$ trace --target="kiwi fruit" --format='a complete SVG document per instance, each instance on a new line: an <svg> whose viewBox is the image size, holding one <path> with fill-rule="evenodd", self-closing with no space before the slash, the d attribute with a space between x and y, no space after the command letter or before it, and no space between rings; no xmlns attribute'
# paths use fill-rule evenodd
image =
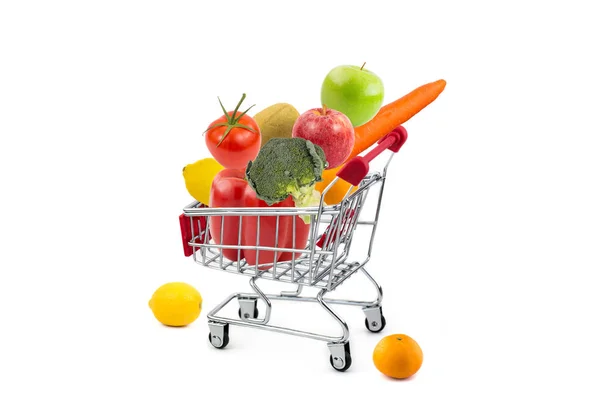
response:
<svg viewBox="0 0 600 400"><path fill-rule="evenodd" d="M272 138L292 138L292 128L299 116L299 112L291 105L286 103L277 103L257 113L254 117L261 131L261 148Z"/></svg>

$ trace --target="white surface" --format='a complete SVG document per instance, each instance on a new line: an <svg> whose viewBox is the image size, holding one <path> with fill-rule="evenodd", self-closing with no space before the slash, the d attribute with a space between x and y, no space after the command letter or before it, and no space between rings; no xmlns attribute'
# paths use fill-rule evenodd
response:
<svg viewBox="0 0 600 400"><path fill-rule="evenodd" d="M230 395L247 398L431 398L597 398L598 345L598 280L592 274L599 266L600 215L598 187L598 94L597 23L589 1L559 2L504 1L490 7L487 2L369 2L225 2L151 2L145 1L57 2L9 1L0 4L0 173L2 177L0 312L0 399L201 398ZM326 346L322 342L233 327L229 348L220 352L207 344L206 312L230 292L248 289L246 278L205 270L182 256L177 217L189 200L180 172L183 166L207 155L200 133L219 115L218 94L230 108L244 91L258 110L278 101L291 102L301 111L318 105L321 80L334 65L364 62L385 81L386 104L422 84L444 77L449 84L438 100L408 123L409 140L393 164L371 271L385 287L386 334L407 333L420 342L426 356L421 371L411 381L388 381L373 366L370 353L381 336L366 333L359 309L336 307L350 324L354 365L345 375L330 368ZM157 286L175 280L190 282L202 292L206 304L199 320L184 330L160 327L146 305ZM327 320L311 306L277 303L272 318L280 322L315 328ZM340 292L368 297L373 293L358 277L345 284Z"/></svg>

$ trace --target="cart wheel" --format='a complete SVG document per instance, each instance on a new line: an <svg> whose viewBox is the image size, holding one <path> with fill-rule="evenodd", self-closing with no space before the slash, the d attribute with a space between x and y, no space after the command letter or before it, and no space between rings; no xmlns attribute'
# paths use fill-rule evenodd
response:
<svg viewBox="0 0 600 400"><path fill-rule="evenodd" d="M258 317L259 313L258 309L259 308L255 307L253 313L253 318L256 319ZM238 315L240 319L244 320L248 318L249 317L242 317L241 311L241 307L239 310L238 308Z"/></svg>
<svg viewBox="0 0 600 400"><path fill-rule="evenodd" d="M333 355L330 355L330 363L334 369L338 371L343 372L349 369L352 363L352 359L349 351L345 351L344 356L345 360L341 361L340 361L336 359L335 361ZM341 362L343 362L343 366L339 367Z"/></svg>
<svg viewBox="0 0 600 400"><path fill-rule="evenodd" d="M365 321L365 325L367 329L371 332L375 333L380 332L384 329L386 325L386 321L383 315L381 306L376 307L372 307L364 308L363 310L366 316Z"/></svg>
<svg viewBox="0 0 600 400"><path fill-rule="evenodd" d="M386 324L386 320L384 316L382 314L381 319L381 323L376 326L372 326L369 322L367 318L365 318L365 325L367 329L371 332L376 333L380 332L385 328Z"/></svg>
<svg viewBox="0 0 600 400"><path fill-rule="evenodd" d="M346 371L351 366L352 362L350 351L350 345L349 341L344 343L327 343L331 354L330 357L330 363L335 370L342 372Z"/></svg>
<svg viewBox="0 0 600 400"><path fill-rule="evenodd" d="M229 341L229 337L228 330L229 324L225 324L223 327L222 334L220 335L214 334L210 331L208 337L210 343L216 348L218 349L222 349L226 347L228 345Z"/></svg>

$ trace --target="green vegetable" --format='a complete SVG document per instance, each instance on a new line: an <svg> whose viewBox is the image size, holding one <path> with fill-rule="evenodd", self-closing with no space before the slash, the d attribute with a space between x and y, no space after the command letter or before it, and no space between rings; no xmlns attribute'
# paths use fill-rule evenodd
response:
<svg viewBox="0 0 600 400"><path fill-rule="evenodd" d="M284 200L291 194L297 207L315 206L319 204L320 196L319 192L314 189L315 183L322 180L322 172L327 165L323 149L309 141L301 138L272 138L263 146L255 160L249 162L246 171L246 177L249 184L254 190L258 198L263 200L270 205Z"/></svg>

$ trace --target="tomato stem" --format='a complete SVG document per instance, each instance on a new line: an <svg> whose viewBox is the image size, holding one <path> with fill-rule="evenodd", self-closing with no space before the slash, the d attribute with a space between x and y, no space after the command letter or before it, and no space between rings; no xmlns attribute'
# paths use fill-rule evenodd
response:
<svg viewBox="0 0 600 400"><path fill-rule="evenodd" d="M225 116L227 122L217 123L210 126L204 133L214 128L219 127L227 127L220 140L216 146L217 148L224 141L233 128L242 128L254 133L256 133L255 129L243 124L238 123L243 116L255 105L252 105L238 116L236 115L241 105L246 98L246 94L244 92L241 99L240 99L231 115L227 112L220 99L218 96L218 100L221 107Z"/></svg>
<svg viewBox="0 0 600 400"><path fill-rule="evenodd" d="M251 106L239 115L237 119L236 118L235 123L237 123L241 118L242 117L253 107L256 105L253 105Z"/></svg>
<svg viewBox="0 0 600 400"><path fill-rule="evenodd" d="M229 118L228 114L222 103L220 99L220 97L218 97L218 100L221 107L224 113L229 120Z"/></svg>
<svg viewBox="0 0 600 400"><path fill-rule="evenodd" d="M231 117L232 117L232 121L229 121L234 123L236 122L232 122L236 120L236 114L239 108L246 97L246 95L244 92L240 101L239 101L234 110Z"/></svg>

